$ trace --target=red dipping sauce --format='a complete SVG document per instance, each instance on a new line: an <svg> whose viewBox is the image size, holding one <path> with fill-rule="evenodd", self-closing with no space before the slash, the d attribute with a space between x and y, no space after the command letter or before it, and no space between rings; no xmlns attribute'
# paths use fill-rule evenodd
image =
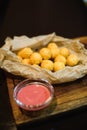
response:
<svg viewBox="0 0 87 130"><path fill-rule="evenodd" d="M29 105L34 105L35 106L36 105L37 106L44 103L45 101L46 103L46 99L47 101L50 97L50 93L48 89L44 86L40 85L34 85L36 84L32 85L27 85L26 87L22 88L21 89L18 93L17 95L17 99L24 104Z"/></svg>
<svg viewBox="0 0 87 130"><path fill-rule="evenodd" d="M46 107L47 106L48 106L53 98L54 94L54 90L52 85L45 81L41 80L42 81L35 80L31 81L33 80L25 80L23 81L16 86L14 90L14 98L19 107L20 107L26 110L39 110Z"/></svg>

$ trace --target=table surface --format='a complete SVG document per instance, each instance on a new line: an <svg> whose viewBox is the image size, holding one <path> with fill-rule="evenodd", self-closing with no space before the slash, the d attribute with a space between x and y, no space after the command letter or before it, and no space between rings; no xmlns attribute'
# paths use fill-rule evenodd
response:
<svg viewBox="0 0 87 130"><path fill-rule="evenodd" d="M13 98L13 90L17 83L21 81L21 79L13 76L11 75L7 75L7 84L9 92L10 100L12 108L14 118L17 125L18 125L29 122L37 120L44 118L50 117L57 114L57 115L61 113L66 112L70 110L72 110L80 107L83 106L87 105L87 76L85 76L82 78L72 82L60 84L61 85L54 85L54 87L55 95L53 100L51 104L46 108L37 112L28 112L26 113L19 108L15 102Z"/></svg>
<svg viewBox="0 0 87 130"><path fill-rule="evenodd" d="M38 112L30 112L26 113L19 108L15 102L13 98L13 90L17 83L18 84L21 80L22 82L23 78L15 76L6 72L4 72L6 79L6 84L8 84L4 87L7 87L8 91L8 98L10 101L11 108L10 109L11 115L13 115L13 118L10 119L10 124L12 120L13 121L16 122L13 124L19 125L27 123L36 122L34 121L39 121L41 119L46 119L53 116L57 115L57 116L62 113L69 112L67 111L78 109L82 107L83 106L87 106L87 75L82 78L72 82L60 84L54 85L54 87L55 95L53 100L51 104L46 108ZM87 37L81 38L81 39L84 44L85 42L85 46L87 42Z"/></svg>

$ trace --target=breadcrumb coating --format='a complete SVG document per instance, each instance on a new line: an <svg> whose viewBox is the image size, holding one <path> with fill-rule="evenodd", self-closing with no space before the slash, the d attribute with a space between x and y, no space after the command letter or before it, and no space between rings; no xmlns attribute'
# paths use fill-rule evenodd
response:
<svg viewBox="0 0 87 130"><path fill-rule="evenodd" d="M27 48L24 48L19 51L18 51L17 55L23 58L29 58L30 56L33 52L34 51L30 48L26 47Z"/></svg>
<svg viewBox="0 0 87 130"><path fill-rule="evenodd" d="M53 42L51 43L49 43L47 47L50 49L58 48L57 44Z"/></svg>
<svg viewBox="0 0 87 130"><path fill-rule="evenodd" d="M66 60L67 64L67 65L72 66L73 66L77 65L79 61L78 57L74 54L70 54L67 58L67 62Z"/></svg>
<svg viewBox="0 0 87 130"><path fill-rule="evenodd" d="M70 53L69 51L70 50L65 47L61 47L63 48L60 48L60 54L64 56L64 57L68 57Z"/></svg>
<svg viewBox="0 0 87 130"><path fill-rule="evenodd" d="M39 52L44 60L47 60L51 58L51 51L47 48L42 48L42 50L41 48Z"/></svg>
<svg viewBox="0 0 87 130"><path fill-rule="evenodd" d="M53 62L50 60L43 60L41 64L41 67L52 71L53 69Z"/></svg>
<svg viewBox="0 0 87 130"><path fill-rule="evenodd" d="M37 52L36 52L32 53L32 55L30 57L30 63L33 64L37 64L37 65L41 63L42 59L41 55Z"/></svg>
<svg viewBox="0 0 87 130"><path fill-rule="evenodd" d="M65 68L65 64L62 62L54 62L54 69L53 67L54 71L55 72L61 70Z"/></svg>
<svg viewBox="0 0 87 130"><path fill-rule="evenodd" d="M62 63L66 64L66 58L63 56L59 54L54 60L54 62L64 62Z"/></svg>

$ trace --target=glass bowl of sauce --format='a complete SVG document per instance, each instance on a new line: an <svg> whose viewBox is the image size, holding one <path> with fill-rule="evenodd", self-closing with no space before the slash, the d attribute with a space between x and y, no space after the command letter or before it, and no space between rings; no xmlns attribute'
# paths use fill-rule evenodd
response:
<svg viewBox="0 0 87 130"><path fill-rule="evenodd" d="M23 81L18 84L14 89L14 91L13 95L14 99L19 107L25 110L31 111L35 111L40 110L48 106L51 102L54 96L54 89L52 85L47 81L42 79L40 80L33 80L27 79Z"/></svg>

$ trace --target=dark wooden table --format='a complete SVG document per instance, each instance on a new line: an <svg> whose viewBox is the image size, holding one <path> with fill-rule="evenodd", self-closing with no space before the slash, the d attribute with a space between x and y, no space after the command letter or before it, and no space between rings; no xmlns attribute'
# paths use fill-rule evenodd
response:
<svg viewBox="0 0 87 130"><path fill-rule="evenodd" d="M57 85L54 85L55 96L51 104L47 108L42 110L38 112L30 112L26 113L19 108L15 102L13 98L13 92L14 88L18 83L19 82L24 79L18 78L15 76L14 76L7 74L7 85L9 92L10 101L11 105L14 118L17 125L20 125L25 123L29 123L33 121L37 121L37 120L39 121L41 119L50 117L57 114L57 115L61 113L65 112L82 107L82 106L86 106L87 104L87 76L84 77L73 82L65 83Z"/></svg>
<svg viewBox="0 0 87 130"><path fill-rule="evenodd" d="M13 128L16 129L15 125L16 126L19 128L21 126L27 125L31 125L32 123L33 127L35 123L39 125L41 129L41 122L45 121L45 125L42 125L43 127L47 125L48 126L48 124L46 124L46 122L48 119L50 123L51 122L50 126L52 126L52 123L55 124L59 123L54 119L60 120L58 118L62 116L60 115L63 115L62 118L64 118L67 116L64 116L66 113L71 112L71 114L68 114L68 117L69 115L71 120L72 118L73 113L72 115L73 110L75 115L76 114L78 113L75 113L80 111L80 114L82 111L87 110L87 75L82 78L72 82L67 83L59 84L54 85L54 87L55 95L53 100L51 104L46 108L38 112L30 112L26 113L19 108L15 102L13 98L13 92L14 88L19 82L23 80L23 78L19 77L13 75L8 73L1 70L0 74L1 74L0 78L1 84L1 91L3 86L4 90L1 92L0 97L2 94L2 100L1 104L3 101L2 109L0 110L4 110L2 114L2 117L4 114L4 117L1 125L4 126L6 125L7 126L5 127L10 126L9 128ZM86 36L84 39L81 39L83 43L87 43L85 39L87 38ZM3 74L4 76L4 77L2 76ZM55 122L52 121L55 120ZM7 116L7 120L6 118ZM5 122L4 120L5 118ZM84 110L83 109L84 107ZM86 127L87 129L87 126Z"/></svg>

